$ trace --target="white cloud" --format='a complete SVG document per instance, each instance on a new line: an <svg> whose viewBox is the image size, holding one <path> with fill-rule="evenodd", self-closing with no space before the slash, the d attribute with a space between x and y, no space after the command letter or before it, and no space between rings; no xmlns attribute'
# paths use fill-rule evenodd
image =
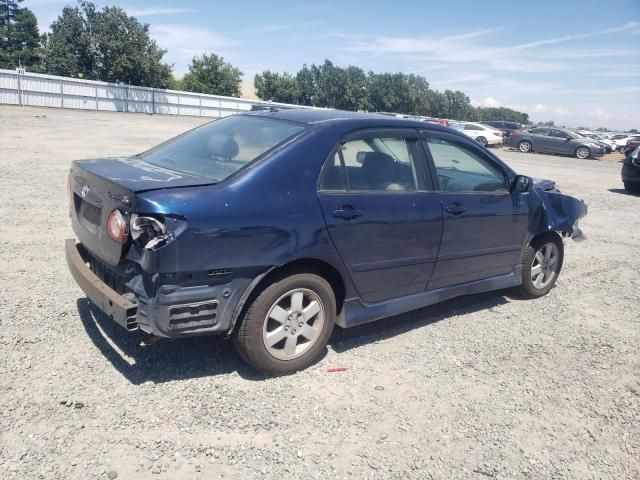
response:
<svg viewBox="0 0 640 480"><path fill-rule="evenodd" d="M545 113L549 111L548 107L543 104L539 103L535 105L531 110L536 113Z"/></svg>
<svg viewBox="0 0 640 480"><path fill-rule="evenodd" d="M128 14L132 16L139 17L159 15L172 15L192 12L195 10L188 8L181 8L161 6L151 6L147 7L140 8L132 7L123 7Z"/></svg>
<svg viewBox="0 0 640 480"><path fill-rule="evenodd" d="M634 29L640 25L640 23L636 21L631 21L622 26L598 31L581 34L567 35L560 37L546 39L508 47L509 50L519 50L553 44L564 43L570 41L579 40L630 30Z"/></svg>
<svg viewBox="0 0 640 480"><path fill-rule="evenodd" d="M175 70L178 75L184 74L187 70L192 57L206 53L212 53L221 54L238 45L236 41L205 28L183 24L151 24L150 29L151 35L161 48L167 49L166 61L175 65Z"/></svg>
<svg viewBox="0 0 640 480"><path fill-rule="evenodd" d="M481 101L471 100L471 104L476 107L485 107L498 108L502 106L502 102L490 96Z"/></svg>

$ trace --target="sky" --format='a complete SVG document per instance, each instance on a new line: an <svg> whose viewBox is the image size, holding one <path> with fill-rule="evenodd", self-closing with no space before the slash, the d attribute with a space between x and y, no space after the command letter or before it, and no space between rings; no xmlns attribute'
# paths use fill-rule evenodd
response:
<svg viewBox="0 0 640 480"><path fill-rule="evenodd" d="M435 89L463 90L475 105L510 107L528 113L533 121L552 120L561 125L621 129L640 128L640 0L531 0L524 2L479 0L433 1L424 0L294 1L117 0L93 2L99 6L118 5L150 27L151 35L166 52L164 60L173 65L176 76L184 74L193 56L206 52L220 55L243 71L245 81L251 82L255 74L264 70L296 72L303 64L322 63L326 57L341 66L356 65L368 71L417 73L425 77ZM76 4L71 0L25 0L23 5L32 9L37 17L41 31L46 31L66 4Z"/></svg>

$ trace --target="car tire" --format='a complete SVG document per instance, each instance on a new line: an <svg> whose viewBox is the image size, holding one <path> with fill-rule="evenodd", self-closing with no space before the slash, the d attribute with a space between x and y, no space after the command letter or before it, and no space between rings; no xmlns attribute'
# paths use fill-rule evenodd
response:
<svg viewBox="0 0 640 480"><path fill-rule="evenodd" d="M633 184L629 182L623 182L624 187L625 191L629 192L630 193L636 193L634 194L640 193L640 188L637 184Z"/></svg>
<svg viewBox="0 0 640 480"><path fill-rule="evenodd" d="M618 147L617 150L620 153L624 154L625 150L625 146L620 146L622 147Z"/></svg>
<svg viewBox="0 0 640 480"><path fill-rule="evenodd" d="M574 153L575 157L579 159L588 159L591 155L591 151L588 147L582 146L581 146L577 148L576 149Z"/></svg>
<svg viewBox="0 0 640 480"><path fill-rule="evenodd" d="M243 359L256 369L268 375L276 376L294 373L307 367L317 359L325 348L334 327L336 312L336 302L334 293L328 282L318 275L307 273L298 273L276 278L255 297L248 307L234 337L236 347Z"/></svg>
<svg viewBox="0 0 640 480"><path fill-rule="evenodd" d="M486 138L482 136L480 136L475 139L478 143L479 143L485 147L489 146L488 145L488 142Z"/></svg>
<svg viewBox="0 0 640 480"><path fill-rule="evenodd" d="M525 153L530 153L532 150L532 146L531 142L524 140L518 143L518 148L520 152Z"/></svg>
<svg viewBox="0 0 640 480"><path fill-rule="evenodd" d="M522 283L516 290L520 297L529 299L538 298L547 294L555 284L562 268L564 256L564 246L561 237L555 233L549 233L535 238L527 248L524 254L522 264L523 269L522 274ZM551 252L549 256L546 256L547 252Z"/></svg>

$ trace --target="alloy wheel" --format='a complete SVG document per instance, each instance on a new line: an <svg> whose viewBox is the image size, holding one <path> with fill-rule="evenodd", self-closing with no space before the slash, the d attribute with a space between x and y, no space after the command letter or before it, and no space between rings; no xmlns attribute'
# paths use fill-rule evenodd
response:
<svg viewBox="0 0 640 480"><path fill-rule="evenodd" d="M318 339L322 331L325 318L324 306L319 296L310 289L299 288L290 291L281 296L271 307L268 312L263 325L263 340L265 347L270 355L279 360L292 360L299 357L311 348Z"/></svg>
<svg viewBox="0 0 640 480"><path fill-rule="evenodd" d="M580 159L585 159L589 157L590 153L589 149L585 147L579 147L576 151L576 156Z"/></svg>
<svg viewBox="0 0 640 480"><path fill-rule="evenodd" d="M552 241L541 246L535 254L531 266L531 279L533 286L537 289L542 289L548 286L553 280L558 273L559 259L559 251L557 245Z"/></svg>
<svg viewBox="0 0 640 480"><path fill-rule="evenodd" d="M531 144L528 142L524 141L519 144L519 150L524 153L528 153L531 149Z"/></svg>

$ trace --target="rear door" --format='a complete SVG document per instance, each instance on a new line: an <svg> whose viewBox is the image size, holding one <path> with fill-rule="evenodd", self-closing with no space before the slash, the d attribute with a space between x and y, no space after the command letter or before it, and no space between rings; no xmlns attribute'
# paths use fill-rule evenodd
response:
<svg viewBox="0 0 640 480"><path fill-rule="evenodd" d="M347 269L360 295L365 302L375 302L424 291L432 273L437 256L442 232L442 212L439 199L432 189L431 179L427 172L426 163L417 132L413 130L390 129L361 131L349 136L338 144L325 165L319 184L319 197L329 234Z"/></svg>
<svg viewBox="0 0 640 480"><path fill-rule="evenodd" d="M541 152L547 152L549 147L548 136L550 129L546 127L537 127L529 130L530 138L534 151Z"/></svg>
<svg viewBox="0 0 640 480"><path fill-rule="evenodd" d="M549 132L547 139L549 147L548 152L552 153L569 154L573 154L574 149L575 149L574 145L573 138L566 133L561 130L552 128Z"/></svg>
<svg viewBox="0 0 640 480"><path fill-rule="evenodd" d="M507 174L503 167L480 148L454 136L439 132L427 132L424 138L424 143L443 211L443 234L437 263L429 285L430 290L469 282L510 273L519 262L522 247L527 233L528 217L528 207L521 194L510 194Z"/></svg>

